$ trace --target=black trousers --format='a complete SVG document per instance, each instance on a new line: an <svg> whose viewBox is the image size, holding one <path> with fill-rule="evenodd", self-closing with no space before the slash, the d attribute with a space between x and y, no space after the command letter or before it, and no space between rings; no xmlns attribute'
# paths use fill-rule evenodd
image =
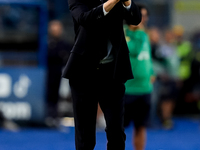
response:
<svg viewBox="0 0 200 150"><path fill-rule="evenodd" d="M123 98L125 90L124 83L112 79L112 73L113 67L112 63L108 63L110 64L101 65L97 68L96 72L93 77L89 79L79 80L71 79L69 80L72 94L74 115L75 123L75 138L76 150L93 150L95 146L96 140L96 119L98 104L98 102L104 114L106 122L106 129L105 129L107 137L107 150L125 150L125 142L126 136L124 132L123 120L124 110L123 103Z"/></svg>

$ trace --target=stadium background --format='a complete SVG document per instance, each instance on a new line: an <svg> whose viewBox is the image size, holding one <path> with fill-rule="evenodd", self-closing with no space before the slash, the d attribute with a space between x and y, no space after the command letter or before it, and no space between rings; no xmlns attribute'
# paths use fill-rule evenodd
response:
<svg viewBox="0 0 200 150"><path fill-rule="evenodd" d="M62 22L64 26L64 30L63 37L67 43L72 44L74 37L72 20L68 8L67 0L0 0L0 109L8 120L16 122L21 127L13 130L6 130L2 128L0 131L0 150L23 150L31 149L70 150L74 149L73 124L73 118L72 114L71 101L66 99L70 96L69 87L61 86L60 93L61 98L59 110L62 114L62 118L59 129L54 129L48 128L43 124L46 116L46 67L48 36L48 23L53 20L58 20ZM162 128L148 129L148 134L147 149L194 150L200 149L199 141L200 139L200 99L195 100L180 102L175 109L174 116L175 128L171 131L162 130ZM176 25L181 25L184 29L184 38L192 43L197 56L200 49L200 24L199 20L200 10L200 2L197 0L137 0L135 1L143 2L147 5L150 11L150 15L148 27L158 27L161 31L167 28L171 28ZM97 131L97 146L96 150L104 148L106 143L105 134L101 131ZM126 129L127 137L127 150L131 149L131 128ZM151 114L156 118L156 113Z"/></svg>

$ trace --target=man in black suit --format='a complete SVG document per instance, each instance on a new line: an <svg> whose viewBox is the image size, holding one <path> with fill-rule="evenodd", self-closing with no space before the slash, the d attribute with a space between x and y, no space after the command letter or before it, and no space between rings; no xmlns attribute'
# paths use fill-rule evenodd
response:
<svg viewBox="0 0 200 150"><path fill-rule="evenodd" d="M106 122L107 148L109 150L125 150L125 136L123 124L123 97L125 89L124 84L127 80L133 78L132 72L130 67L129 52L125 39L123 29L123 21L124 19L134 25L140 24L141 19L141 15L139 10L132 0L123 1L117 0L68 0L70 12L71 12L74 23L75 34L75 42L68 60L63 72L63 77L69 79L72 94L75 125L75 134L76 150L93 150L95 146L96 122L97 107L99 103L105 117Z"/></svg>

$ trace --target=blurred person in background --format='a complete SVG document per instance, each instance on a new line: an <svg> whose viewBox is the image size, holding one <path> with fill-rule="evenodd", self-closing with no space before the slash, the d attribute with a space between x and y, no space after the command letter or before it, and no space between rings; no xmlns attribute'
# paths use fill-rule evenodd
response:
<svg viewBox="0 0 200 150"><path fill-rule="evenodd" d="M184 28L181 26L177 25L175 26L174 26L172 31L173 31L175 38L175 42L177 49L177 53L180 59L180 66L178 72L179 70L179 75L180 79L184 81L190 77L191 71L191 63L193 59L193 55L192 46L191 42L184 39Z"/></svg>
<svg viewBox="0 0 200 150"><path fill-rule="evenodd" d="M177 47L177 53L180 59L180 65L178 69L179 76L180 80L180 91L179 100L184 102L186 101L190 101L192 95L190 94L192 90L193 86L192 82L191 81L191 74L192 62L194 58L194 51L193 51L191 42L184 39L184 29L182 26L178 25L177 25L173 27L173 32L175 36L175 43Z"/></svg>
<svg viewBox="0 0 200 150"><path fill-rule="evenodd" d="M147 30L149 36L151 48L152 62L153 60L153 67L155 74L160 74L158 73L163 72L163 66L162 64L164 63L165 59L161 51L160 50L161 43L162 37L160 29L156 27L152 27Z"/></svg>
<svg viewBox="0 0 200 150"><path fill-rule="evenodd" d="M48 33L49 31L48 48L48 55L47 57L48 61L47 65L48 69L47 84L47 115L46 122L48 126L56 127L58 124L58 108L59 94L59 90L61 78L62 70L64 66L68 59L71 47L67 42L63 40L62 36L63 32L63 26L61 22L57 20L54 20L49 23Z"/></svg>
<svg viewBox="0 0 200 150"><path fill-rule="evenodd" d="M161 64L163 67L163 71L158 73L159 87L158 95L159 99L159 104L158 108L160 112L160 117L162 124L162 126L166 129L171 129L173 128L173 124L172 117L174 109L178 94L178 84L179 78L177 70L179 69L179 65L180 63L179 58L177 54L176 47L174 43L174 36L173 31L169 29L164 32L164 40L161 45L159 49L160 53L162 54L162 58L164 58L164 62L163 60Z"/></svg>
<svg viewBox="0 0 200 150"><path fill-rule="evenodd" d="M165 60L164 59L161 54L159 50L161 38L161 34L159 29L156 27L152 27L148 29L148 33L150 41L151 48L152 60L157 62L157 61L161 63Z"/></svg>
<svg viewBox="0 0 200 150"><path fill-rule="evenodd" d="M155 83L154 81L153 87L154 91L153 89L151 103L150 117L148 125L149 126L152 128L159 128L160 126L160 121L158 117L157 108L158 110L159 94L159 85L160 87L159 78L158 79L160 73L161 75L164 71L164 69L163 64L165 60L160 50L161 40L162 38L160 29L157 27L150 27L152 28L148 28L148 33L150 41L151 47L151 51L153 66L154 73L156 76Z"/></svg>
<svg viewBox="0 0 200 150"><path fill-rule="evenodd" d="M125 150L125 141L126 137L123 124L123 114L124 110L123 99L125 88L124 83L129 79L133 78L129 57L127 44L124 37L123 24L124 19L135 25L139 24L141 20L141 14L138 8L135 4L133 0L122 1L116 0L68 0L70 10L74 23L75 35L75 43L70 54L69 59L63 72L63 77L69 79L73 103L75 126L75 142L77 150L93 150L96 142L96 121L98 102L104 114L106 122L107 150Z"/></svg>
<svg viewBox="0 0 200 150"><path fill-rule="evenodd" d="M156 78L154 76L151 55L151 50L149 38L145 28L148 20L149 14L148 10L146 6L142 4L137 4L140 10L142 15L142 19L141 23L137 26L132 25L127 22L128 26L125 27L125 33L128 46L130 53L129 55L134 76L134 79L128 80L125 84L126 89L124 98L125 104L124 124L126 128L132 121L134 123L133 142L133 146L135 150L144 150L146 142L146 128L149 116L150 111L151 99L151 95L153 88L152 84Z"/></svg>

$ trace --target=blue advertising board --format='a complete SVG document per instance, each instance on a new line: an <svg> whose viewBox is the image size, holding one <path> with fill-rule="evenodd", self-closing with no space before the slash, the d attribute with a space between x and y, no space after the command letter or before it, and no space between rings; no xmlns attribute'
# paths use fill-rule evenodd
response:
<svg viewBox="0 0 200 150"><path fill-rule="evenodd" d="M43 122L45 115L45 95L46 75L45 70L41 68L22 68L18 67L20 68L10 68L0 69L0 110L2 111L6 118L13 120L22 121Z"/></svg>

